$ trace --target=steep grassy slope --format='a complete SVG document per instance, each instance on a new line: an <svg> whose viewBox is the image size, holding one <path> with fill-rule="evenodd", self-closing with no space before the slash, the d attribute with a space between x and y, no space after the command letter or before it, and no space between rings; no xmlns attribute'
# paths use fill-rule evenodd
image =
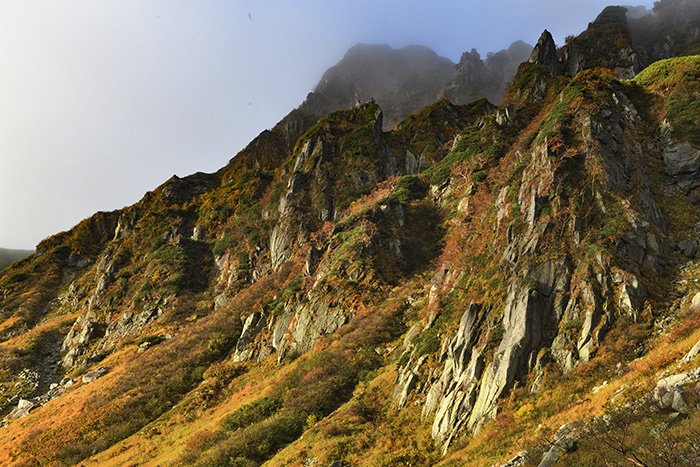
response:
<svg viewBox="0 0 700 467"><path fill-rule="evenodd" d="M333 113L308 130L290 150L272 133L262 135L220 173L171 179L137 204L122 211L96 215L72 230L42 242L33 260L14 266L3 277L5 319L3 326L5 413L21 398L30 398L46 392L48 384L99 367L109 368L108 375L74 390L40 409L42 421L55 412L52 422L24 437L11 424L16 449L5 452L42 463L54 459L72 463L127 437L184 403L192 415L201 406L190 398L209 385L216 400L225 399L226 387L254 366L252 362L276 351L279 361L293 361L325 334L331 333L352 318L352 323L341 328L352 335L308 363L274 389L278 421L290 431L276 444L241 454L260 462L302 433L308 417L322 418L350 396L360 377L383 362L373 349L402 333L403 301L389 296L392 286L421 272L441 246L440 210L422 200L428 185L398 182L395 153L405 158L411 143L402 133L388 136L392 143L384 142L379 108L372 102L346 112ZM467 108L449 107L447 121L444 103L424 112L411 128L447 123L458 129L488 110L482 103ZM434 142L426 141L420 148L438 157L451 131L441 128ZM277 321L273 345L258 342L267 332L254 322L265 319ZM72 403L84 405L79 418L67 416L59 409ZM254 439L267 439L276 426L250 429ZM306 389L292 390L298 384L321 391L315 400ZM304 242L307 258L300 256L293 242ZM307 381L301 376L324 370Z"/></svg>

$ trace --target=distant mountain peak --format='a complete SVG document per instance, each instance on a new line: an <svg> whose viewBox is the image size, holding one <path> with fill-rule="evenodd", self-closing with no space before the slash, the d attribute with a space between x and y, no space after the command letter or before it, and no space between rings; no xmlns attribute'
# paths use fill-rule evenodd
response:
<svg viewBox="0 0 700 467"><path fill-rule="evenodd" d="M24 250L10 249L0 248L0 270L4 269L13 263L29 256L33 253L33 250Z"/></svg>
<svg viewBox="0 0 700 467"><path fill-rule="evenodd" d="M532 50L531 46L522 41L515 41L508 48L497 52L488 53L484 61L476 49L463 53L459 62L456 67L456 77L445 86L442 94L456 104L466 104L483 97L495 104L499 104L503 98L507 87L522 62L527 60Z"/></svg>
<svg viewBox="0 0 700 467"><path fill-rule="evenodd" d="M391 128L408 115L444 97L458 104L465 104L484 97L497 104L502 99L505 88L517 69L518 64L527 59L532 47L522 41L515 41L507 49L496 52L490 52L484 61L476 49L463 53L459 63L455 64L426 46L410 45L397 49L384 44L359 43L350 48L339 63L328 69L299 109L308 115L319 116L332 111L348 108L358 102L374 98L385 113L385 128Z"/></svg>

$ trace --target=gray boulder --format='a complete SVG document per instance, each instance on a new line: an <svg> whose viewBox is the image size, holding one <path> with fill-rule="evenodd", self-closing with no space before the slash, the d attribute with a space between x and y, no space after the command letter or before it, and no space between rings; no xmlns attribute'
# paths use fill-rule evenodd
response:
<svg viewBox="0 0 700 467"><path fill-rule="evenodd" d="M700 354L700 339L689 351L682 359L680 362L685 363L689 362L699 354Z"/></svg>
<svg viewBox="0 0 700 467"><path fill-rule="evenodd" d="M656 386L652 393L653 400L658 404L659 408L671 410L678 413L687 414L689 411L689 407L686 401L687 393L682 387L700 380L700 366L690 371L677 374L664 378L658 381Z"/></svg>
<svg viewBox="0 0 700 467"><path fill-rule="evenodd" d="M674 176L678 176L682 174L687 174L696 173L700 168L700 151L696 150L687 142L681 142L675 144L669 145L665 150L663 154L666 172L670 175Z"/></svg>
<svg viewBox="0 0 700 467"><path fill-rule="evenodd" d="M266 322L266 317L264 312L254 312L245 319L242 332L235 346L234 361L241 362L251 358L253 351L251 347L256 335L262 330Z"/></svg>
<svg viewBox="0 0 700 467"><path fill-rule="evenodd" d="M573 433L571 424L566 424L561 426L555 435L555 438L550 447L543 456L541 461L538 465L538 467L553 467L563 454L575 451L577 447L577 443Z"/></svg>
<svg viewBox="0 0 700 467"><path fill-rule="evenodd" d="M418 376L416 372L411 368L406 368L399 374L398 383L393 394L393 400L397 407L402 407L406 404L408 397L417 384ZM424 359L423 357L416 366L417 369Z"/></svg>
<svg viewBox="0 0 700 467"><path fill-rule="evenodd" d="M688 142L678 142L680 143L669 144L665 149L663 153L663 157L666 173L671 176L676 185L682 190L684 194L690 194L694 201L700 200L700 194L696 193L700 185L697 176L700 169L700 150L696 150Z"/></svg>
<svg viewBox="0 0 700 467"><path fill-rule="evenodd" d="M695 258L697 251L697 244L696 240L684 240L677 244L678 249L683 253L683 255L689 258Z"/></svg>
<svg viewBox="0 0 700 467"><path fill-rule="evenodd" d="M520 467L526 465L528 458L528 451L520 451L512 458L505 463L498 466L501 467Z"/></svg>
<svg viewBox="0 0 700 467"><path fill-rule="evenodd" d="M28 415L30 411L37 407L36 403L30 400L20 399L16 408L11 411L7 418L10 419L14 419L21 418Z"/></svg>
<svg viewBox="0 0 700 467"><path fill-rule="evenodd" d="M86 373L82 376L82 383L86 384L90 383L105 375L108 371L108 369L104 367L98 367L97 369L90 371Z"/></svg>

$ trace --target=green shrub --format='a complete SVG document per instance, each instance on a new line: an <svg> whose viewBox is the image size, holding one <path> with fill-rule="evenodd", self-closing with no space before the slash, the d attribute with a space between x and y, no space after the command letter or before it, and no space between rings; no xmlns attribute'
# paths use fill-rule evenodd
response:
<svg viewBox="0 0 700 467"><path fill-rule="evenodd" d="M251 269L252 265L251 266L250 258L248 253L244 251L242 251L238 253L237 257L238 261L239 269L243 270L247 270Z"/></svg>
<svg viewBox="0 0 700 467"><path fill-rule="evenodd" d="M303 432L306 419L306 415L284 411L242 429L228 439L204 454L196 465L206 466L217 465L240 466L259 465L271 457L278 451L298 438Z"/></svg>
<svg viewBox="0 0 700 467"><path fill-rule="evenodd" d="M224 254L228 250L233 248L237 243L234 237L228 233L225 233L222 237L215 242L214 246L212 251L215 256L220 256Z"/></svg>
<svg viewBox="0 0 700 467"><path fill-rule="evenodd" d="M562 327L564 331L577 331L581 328L582 324L579 318L571 318L563 323Z"/></svg>
<svg viewBox="0 0 700 467"><path fill-rule="evenodd" d="M276 297L265 306L265 310L273 315L278 315L282 314L288 301L299 299L303 291L302 286L302 281L300 277L296 277L289 282L289 283Z"/></svg>
<svg viewBox="0 0 700 467"><path fill-rule="evenodd" d="M438 331L437 326L433 326L418 336L415 342L416 350L416 354L420 356L436 352L440 349L440 340L438 336Z"/></svg>
<svg viewBox="0 0 700 467"><path fill-rule="evenodd" d="M406 366L410 359L411 353L409 352L404 352L400 357L397 362L396 364L398 368L402 368Z"/></svg>
<svg viewBox="0 0 700 467"><path fill-rule="evenodd" d="M225 418L222 422L222 426L227 430L234 431L246 427L271 416L279 409L281 405L279 400L274 398L264 397L240 408Z"/></svg>
<svg viewBox="0 0 700 467"><path fill-rule="evenodd" d="M483 170L472 173L472 182L477 183L484 181L487 177L487 172Z"/></svg>
<svg viewBox="0 0 700 467"><path fill-rule="evenodd" d="M186 256L182 247L178 245L171 245L167 244L160 247L149 255L151 259L162 261L163 263L175 265L182 263L186 260Z"/></svg>
<svg viewBox="0 0 700 467"><path fill-rule="evenodd" d="M22 282L29 278L30 277L28 273L24 272L17 272L11 274L7 277L6 281L8 284Z"/></svg>
<svg viewBox="0 0 700 467"><path fill-rule="evenodd" d="M206 348L211 357L211 362L225 356L235 343L235 339L232 334L223 332L214 332L206 341Z"/></svg>
<svg viewBox="0 0 700 467"><path fill-rule="evenodd" d="M424 182L422 178L416 175L407 175L402 177L401 177L393 190L389 196L389 199L401 203L407 203L414 200L424 198L428 190L428 185Z"/></svg>

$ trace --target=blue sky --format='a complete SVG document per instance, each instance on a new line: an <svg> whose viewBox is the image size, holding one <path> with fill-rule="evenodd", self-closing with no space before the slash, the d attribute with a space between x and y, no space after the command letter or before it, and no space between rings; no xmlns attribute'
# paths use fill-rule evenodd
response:
<svg viewBox="0 0 700 467"><path fill-rule="evenodd" d="M326 69L338 61L349 47L358 42L387 43L396 47L412 44L426 45L456 62L463 51L476 48L483 54L504 48L518 38L533 44L546 27L560 44L564 36L581 32L608 2L595 0L465 1L343 1L83 0L50 1L26 0L0 2L0 247L31 248L44 237L69 228L96 211L116 209L135 202L172 175L217 170L259 132L271 126L302 101ZM633 2L650 7L653 1Z"/></svg>

